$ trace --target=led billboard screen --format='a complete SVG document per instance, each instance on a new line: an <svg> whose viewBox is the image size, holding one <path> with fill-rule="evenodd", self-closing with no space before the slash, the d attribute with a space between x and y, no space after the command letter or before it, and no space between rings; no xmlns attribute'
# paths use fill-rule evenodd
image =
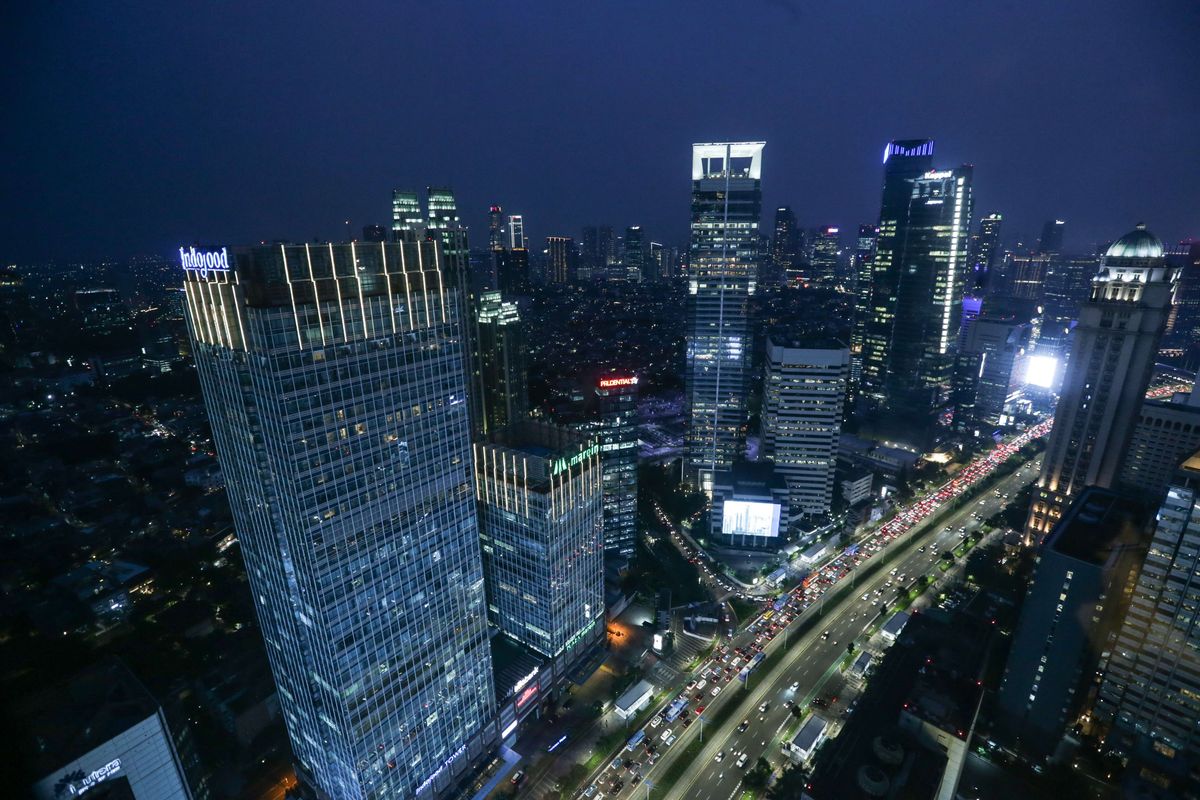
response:
<svg viewBox="0 0 1200 800"><path fill-rule="evenodd" d="M728 500L724 503L722 517L722 533L726 535L749 535L763 537L776 537L779 533L781 505L777 503L736 500Z"/></svg>

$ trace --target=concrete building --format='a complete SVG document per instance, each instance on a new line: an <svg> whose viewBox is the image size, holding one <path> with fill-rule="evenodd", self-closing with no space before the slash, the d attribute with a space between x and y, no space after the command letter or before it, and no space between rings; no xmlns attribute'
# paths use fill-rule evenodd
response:
<svg viewBox="0 0 1200 800"><path fill-rule="evenodd" d="M1156 503L1162 499L1181 462L1200 447L1200 391L1193 390L1190 394L1175 397L1170 400L1144 400L1122 469L1120 483L1131 491L1143 493L1147 502Z"/></svg>
<svg viewBox="0 0 1200 800"><path fill-rule="evenodd" d="M764 453L787 482L791 495L789 505L791 517L828 514L831 509L839 439L849 374L850 353L845 347L817 349L771 340L767 347L767 361L764 385L763 436Z"/></svg>
<svg viewBox="0 0 1200 800"><path fill-rule="evenodd" d="M1029 544L1047 535L1073 498L1088 485L1109 488L1117 485L1154 365L1159 342L1166 324L1174 283L1174 272L1164 263L1162 243L1141 224L1109 247L1092 282L1091 298L1081 307L1079 323L1074 332L1070 358L1024 534Z"/></svg>
<svg viewBox="0 0 1200 800"><path fill-rule="evenodd" d="M997 730L1011 746L1039 757L1053 753L1066 727L1076 719L1106 643L1120 619L1127 582L1143 551L1147 511L1137 502L1104 488L1089 487L1079 494L1041 546L1037 567L1025 598L997 699Z"/></svg>
<svg viewBox="0 0 1200 800"><path fill-rule="evenodd" d="M789 518L789 502L790 490L783 476L768 462L750 463L743 462L735 465L731 470L717 473L713 485L711 520L711 536L715 542L728 547L757 550L777 550L787 543L786 526L781 528L781 521Z"/></svg>

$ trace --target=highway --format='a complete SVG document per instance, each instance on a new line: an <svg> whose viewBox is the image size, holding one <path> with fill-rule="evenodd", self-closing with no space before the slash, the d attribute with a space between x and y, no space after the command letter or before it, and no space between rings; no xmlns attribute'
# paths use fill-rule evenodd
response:
<svg viewBox="0 0 1200 800"><path fill-rule="evenodd" d="M1020 445L1016 444L985 460L986 469L966 467L959 477L912 505L874 534L857 554L840 556L816 572L806 587L793 591L789 604L767 620L756 621L701 667L680 698L686 698L686 711L671 723L661 719L662 713L644 728L644 740L605 767L582 794L586 797L645 798L658 776L666 775L676 757L701 731L697 716L708 717L729 702L738 703L738 713L717 730L704 730L705 745L692 768L672 787L666 797L727 800L737 794L744 773L763 755L775 765L781 763L780 738L795 719L785 703L808 703L847 653L846 647L877 617L879 603L894 600L897 585L890 573L893 568L910 583L923 573L938 577L938 553L955 546L969 530L1001 508L1006 501L990 492L946 516L933 532L924 529L927 518L946 501L968 490ZM787 649L784 668L773 671L770 682L750 672L747 692L736 691L745 657L760 651L770 655L780 648ZM1011 496L1038 476L1035 461L997 483L995 489ZM825 593L845 581L858 582L852 593L822 609ZM881 556L888 569L878 568L859 583L856 574ZM826 616L801 637L795 630L823 611ZM747 755L744 768L736 767L741 754ZM749 723L743 732L736 731L742 721ZM901 536L910 530L919 535Z"/></svg>

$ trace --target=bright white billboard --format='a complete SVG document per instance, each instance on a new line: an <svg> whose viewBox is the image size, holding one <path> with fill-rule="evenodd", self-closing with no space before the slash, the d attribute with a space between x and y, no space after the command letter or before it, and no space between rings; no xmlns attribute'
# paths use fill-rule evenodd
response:
<svg viewBox="0 0 1200 800"><path fill-rule="evenodd" d="M1058 359L1052 356L1040 355L1035 355L1028 358L1024 377L1026 384L1043 388L1053 388L1058 370Z"/></svg>
<svg viewBox="0 0 1200 800"><path fill-rule="evenodd" d="M722 515L722 533L726 535L749 535L763 537L778 537L782 505L776 503L735 500L728 500L724 503Z"/></svg>

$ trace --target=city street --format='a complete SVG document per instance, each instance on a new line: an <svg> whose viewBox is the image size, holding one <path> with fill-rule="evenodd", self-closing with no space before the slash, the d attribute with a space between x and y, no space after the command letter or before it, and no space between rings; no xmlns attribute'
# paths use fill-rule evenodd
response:
<svg viewBox="0 0 1200 800"><path fill-rule="evenodd" d="M1003 507L1007 499L994 493L1011 496L1037 477L1037 460L1001 480L992 491L945 516L932 536L923 522L939 505L920 499L874 535L879 538L886 531L892 541L877 549L865 545L867 552L853 567L838 566L838 558L814 574L819 578L793 593L791 601L770 619L752 624L694 674L695 679L679 698L686 699L686 707L673 722L657 717L640 732L641 740L604 768L583 796L646 797L657 776L665 775L678 754L701 732L702 720L730 702L739 703L739 712L718 731L704 731L706 744L692 769L671 789L669 797L729 798L736 792L744 773L763 754L774 763L780 762L779 739L795 720L784 702L809 703L845 655L848 642L856 640L877 616L880 603L893 601L898 576L903 575L908 586L921 574L939 577L938 554L957 545L978 523ZM975 462L932 496L950 498L968 490L1021 445L1016 442L1003 445L981 459L986 469ZM787 649L785 668L774 671L773 678L756 686L756 673L748 674L749 692L734 691L744 657L757 652L772 654L778 647ZM843 580L857 581L854 570L862 570L867 564L872 574L845 597L822 608L824 594ZM825 613L826 620L795 641L790 641L800 623ZM1044 433L1044 429L1029 432L1019 443ZM894 568L894 576L875 564L885 562ZM836 577L820 580L825 569L831 569ZM735 765L743 752L747 757L742 770ZM917 536L896 537L908 530L919 532ZM915 506L925 511L920 516L910 513ZM742 732L736 732L742 721L749 723Z"/></svg>

